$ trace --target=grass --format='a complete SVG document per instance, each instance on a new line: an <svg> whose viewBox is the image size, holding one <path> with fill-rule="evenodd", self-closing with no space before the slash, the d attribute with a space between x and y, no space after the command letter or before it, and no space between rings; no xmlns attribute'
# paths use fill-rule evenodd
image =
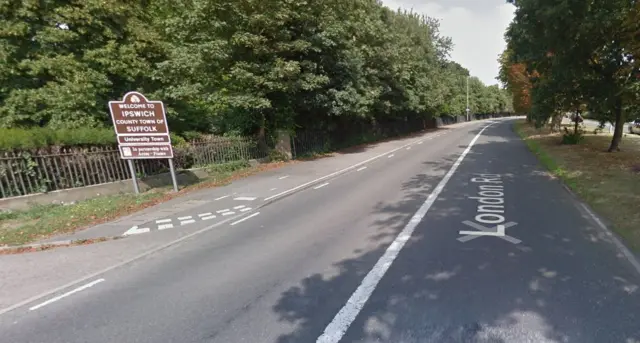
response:
<svg viewBox="0 0 640 343"><path fill-rule="evenodd" d="M515 122L515 129L524 140L531 151L538 156L541 164L549 170L552 175L559 178L594 210L611 224L613 230L624 239L633 250L640 251L640 195L640 139L626 134L621 143L621 151L612 153L606 152L612 136L601 134L597 135L587 132L583 141L576 145L560 145L561 134L549 132L547 128L538 130L523 121Z"/></svg>
<svg viewBox="0 0 640 343"><path fill-rule="evenodd" d="M178 193L171 192L171 187L152 190L139 195L129 194L123 194L100 197L84 201L71 205L56 205L36 206L24 211L6 212L0 212L0 246L14 246L29 243L56 235L72 232L83 228L109 221L185 194L194 190L223 186L235 180L266 170L280 167L283 163L274 163L262 164L252 168L247 161L237 161L228 163L213 165L207 168L210 177L202 182L182 188Z"/></svg>

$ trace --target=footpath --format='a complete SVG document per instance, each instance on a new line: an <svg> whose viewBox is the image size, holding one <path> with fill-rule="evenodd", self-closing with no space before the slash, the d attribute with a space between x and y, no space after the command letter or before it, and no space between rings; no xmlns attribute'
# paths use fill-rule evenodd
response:
<svg viewBox="0 0 640 343"><path fill-rule="evenodd" d="M444 134L448 131L470 125L479 125L479 120L451 125L403 138L360 146L319 159L300 162L238 180L226 186L195 191L122 218L67 235L50 238L39 243L112 237L123 238L94 244L55 248L38 252L8 255L0 255L0 314L37 298L60 291L76 283L166 248L197 233L250 214L255 210L272 202L306 188L311 187L331 178L358 168L362 164L369 162L423 138Z"/></svg>

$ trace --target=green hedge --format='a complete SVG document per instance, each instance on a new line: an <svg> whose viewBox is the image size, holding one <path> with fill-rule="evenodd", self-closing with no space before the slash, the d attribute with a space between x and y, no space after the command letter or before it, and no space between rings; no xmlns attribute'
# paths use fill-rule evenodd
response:
<svg viewBox="0 0 640 343"><path fill-rule="evenodd" d="M89 128L67 129L33 128L26 129L14 128L0 128L0 151L31 150L55 146L63 147L86 146L116 146L116 136L112 128ZM172 145L181 147L187 145L186 139L176 134L171 133Z"/></svg>

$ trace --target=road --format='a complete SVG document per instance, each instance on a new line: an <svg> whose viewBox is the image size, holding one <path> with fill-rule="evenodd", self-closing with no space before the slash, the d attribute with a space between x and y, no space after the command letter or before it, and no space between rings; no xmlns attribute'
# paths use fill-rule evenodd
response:
<svg viewBox="0 0 640 343"><path fill-rule="evenodd" d="M512 131L510 119L459 126L434 139L430 134L415 139L412 144L265 206L248 211L244 217L212 229L196 232L181 242L0 315L0 342L246 342L250 343L319 342L381 342L404 343L459 342L640 342L640 268L590 211L538 167L536 159ZM151 233L130 239L145 240Z"/></svg>

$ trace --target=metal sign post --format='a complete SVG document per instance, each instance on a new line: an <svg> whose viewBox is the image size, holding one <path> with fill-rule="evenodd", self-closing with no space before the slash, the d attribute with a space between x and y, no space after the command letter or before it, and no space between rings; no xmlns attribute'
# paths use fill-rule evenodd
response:
<svg viewBox="0 0 640 343"><path fill-rule="evenodd" d="M122 159L126 159L131 173L135 192L140 193L133 163L134 159L168 159L174 191L178 191L177 179L173 162L173 151L163 103L159 101L149 101L143 94L136 92L128 92L121 101L109 101L109 107L117 138L119 151Z"/></svg>

